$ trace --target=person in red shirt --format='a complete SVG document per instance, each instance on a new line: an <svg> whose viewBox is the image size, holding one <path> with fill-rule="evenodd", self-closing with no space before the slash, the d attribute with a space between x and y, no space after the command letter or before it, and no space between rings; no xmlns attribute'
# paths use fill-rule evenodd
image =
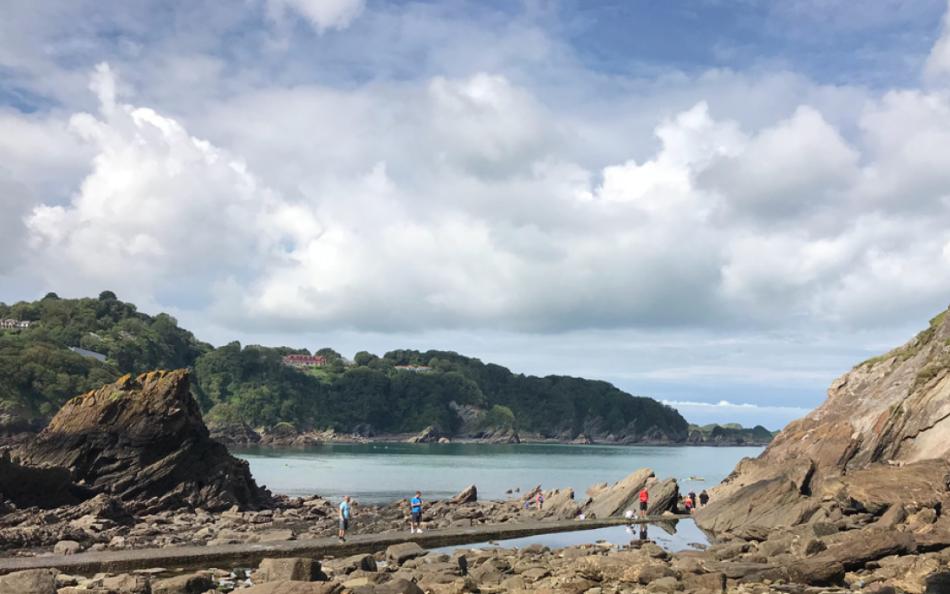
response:
<svg viewBox="0 0 950 594"><path fill-rule="evenodd" d="M688 496L683 498L683 502L685 510L687 514L691 514L693 510L693 506L692 499Z"/></svg>
<svg viewBox="0 0 950 594"><path fill-rule="evenodd" d="M639 508L639 516L641 519L646 517L647 507L648 509L649 497L648 491L645 487L641 489L639 495L639 499L640 503Z"/></svg>

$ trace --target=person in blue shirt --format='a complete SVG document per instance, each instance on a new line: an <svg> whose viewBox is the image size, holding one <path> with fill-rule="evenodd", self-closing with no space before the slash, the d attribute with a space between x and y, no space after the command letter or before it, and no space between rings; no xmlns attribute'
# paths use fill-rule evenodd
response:
<svg viewBox="0 0 950 594"><path fill-rule="evenodd" d="M423 503L420 491L416 491L415 496L410 499L410 510L411 514L410 527L410 533L422 533L421 525L422 513L422 505Z"/></svg>
<svg viewBox="0 0 950 594"><path fill-rule="evenodd" d="M350 510L350 497L345 495L339 507L339 532L338 534L340 542L344 542L349 523L351 511Z"/></svg>

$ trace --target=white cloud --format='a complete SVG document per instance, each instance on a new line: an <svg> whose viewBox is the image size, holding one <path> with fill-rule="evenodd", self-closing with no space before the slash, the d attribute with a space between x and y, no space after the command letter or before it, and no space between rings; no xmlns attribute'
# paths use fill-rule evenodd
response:
<svg viewBox="0 0 950 594"><path fill-rule="evenodd" d="M104 286L111 286L148 301L158 292L183 293L201 298L206 283L224 275L254 274L258 267L279 252L281 243L317 233L318 225L309 212L295 207L258 182L241 160L203 140L191 136L178 122L151 109L116 102L115 75L104 63L96 69L91 87L101 101L99 117L81 112L70 119L70 129L96 152L91 170L67 205L40 204L25 220L31 233L31 249L34 263L51 284L67 284L87 293Z"/></svg>
<svg viewBox="0 0 950 594"><path fill-rule="evenodd" d="M318 33L331 29L341 30L347 28L363 11L365 7L365 0L267 0L269 10L274 18L282 18L285 11L289 9L307 20Z"/></svg>
<svg viewBox="0 0 950 594"><path fill-rule="evenodd" d="M69 126L94 157L92 169L68 204L44 203L28 218L36 267L51 280L95 292L104 285L145 295L188 293L227 323L246 328L404 330L465 327L553 331L590 327L734 325L781 328L805 319L815 323L862 324L878 315L902 317L901 308L927 311L950 290L950 274L933 273L947 265L949 162L936 147L950 140L950 96L904 91L871 99L857 121L859 134L847 139L815 106L803 105L759 127L716 116L704 101L660 121L654 130L658 146L649 157L591 169L570 158L587 129L583 122L560 120L554 108L506 77L481 73L458 79L438 77L420 84L379 84L347 91L310 87L253 94L224 106L211 130L227 125L237 152L195 137L182 122L150 108L120 103L112 70L102 66L93 77L100 115L77 114ZM189 289L167 287L176 279L188 279Z"/></svg>
<svg viewBox="0 0 950 594"><path fill-rule="evenodd" d="M925 77L931 81L940 81L950 79L950 1L947 2L947 10L944 16L942 28L940 36L933 46L925 64L924 73Z"/></svg>
<svg viewBox="0 0 950 594"><path fill-rule="evenodd" d="M733 403L727 400L720 400L716 402L682 401L678 401L662 400L663 403L673 407L694 408L744 409L751 409L777 411L805 414L811 410L810 408L779 406L766 406L749 403Z"/></svg>
<svg viewBox="0 0 950 594"><path fill-rule="evenodd" d="M737 422L747 427L762 425L771 430L779 429L789 422L807 414L811 409L799 407L758 405L749 403L735 403L725 400L721 400L717 402L677 401L663 400L663 403L677 409L689 422L701 425L711 423L733 423Z"/></svg>
<svg viewBox="0 0 950 594"><path fill-rule="evenodd" d="M724 202L736 215L763 216L772 220L778 216L795 216L829 206L838 198L835 193L840 192L852 185L858 173L858 154L816 110L809 106L800 106L792 116L758 132L754 137L743 139L742 147L731 155L725 154L702 172L702 184L719 192Z"/></svg>

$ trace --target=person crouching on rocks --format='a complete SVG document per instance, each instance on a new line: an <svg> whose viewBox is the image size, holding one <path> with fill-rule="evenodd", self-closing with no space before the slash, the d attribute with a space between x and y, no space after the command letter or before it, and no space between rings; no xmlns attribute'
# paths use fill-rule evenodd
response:
<svg viewBox="0 0 950 594"><path fill-rule="evenodd" d="M343 499L339 507L339 528L338 537L340 542L345 542L345 538L349 523L351 513L350 504L350 498L347 494Z"/></svg>
<svg viewBox="0 0 950 594"><path fill-rule="evenodd" d="M411 517L410 522L410 533L422 533L421 525L422 515L422 505L423 503L420 491L416 491L414 497L410 499L410 513Z"/></svg>
<svg viewBox="0 0 950 594"><path fill-rule="evenodd" d="M683 505L687 514L691 514L693 510L693 506L692 499L688 496L682 498Z"/></svg>

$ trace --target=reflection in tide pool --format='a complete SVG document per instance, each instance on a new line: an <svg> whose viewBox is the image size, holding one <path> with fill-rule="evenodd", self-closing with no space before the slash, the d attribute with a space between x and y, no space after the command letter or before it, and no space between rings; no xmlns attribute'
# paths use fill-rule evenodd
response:
<svg viewBox="0 0 950 594"><path fill-rule="evenodd" d="M386 503L409 496L419 488L427 500L450 497L471 483L477 484L480 498L505 499L509 489L527 490L541 483L546 489L571 487L580 499L592 484L620 480L638 468L651 467L660 478L676 477L682 492L712 487L728 475L742 457L758 456L762 447L584 446L541 444L516 444L512 445L371 443L367 444L331 444L303 449L248 449L235 451L236 455L249 461L254 478L276 493L297 496L316 494L333 499L348 493L362 503Z"/></svg>
<svg viewBox="0 0 950 594"><path fill-rule="evenodd" d="M620 547L639 541L653 541L667 550L673 552L691 549L703 548L709 544L707 536L690 519L676 521L624 526L614 526L605 528L546 534L434 549L438 552L450 553L458 549L479 549L492 547L503 548L521 548L535 544L546 546L552 549L595 543L607 543Z"/></svg>

